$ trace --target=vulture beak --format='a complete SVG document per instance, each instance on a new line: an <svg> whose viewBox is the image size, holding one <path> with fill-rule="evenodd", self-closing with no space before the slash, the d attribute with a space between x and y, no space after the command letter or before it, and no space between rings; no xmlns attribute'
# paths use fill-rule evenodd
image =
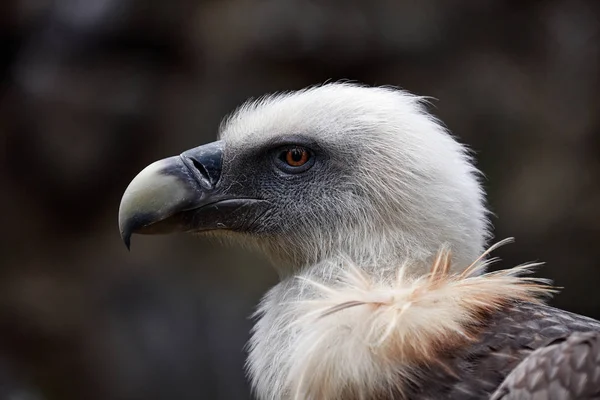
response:
<svg viewBox="0 0 600 400"><path fill-rule="evenodd" d="M154 162L141 171L131 182L123 194L119 211L119 227L122 239L129 250L132 233L147 234L157 234L161 233L203 231L218 229L242 230L249 220L256 220L248 212L257 213L257 205L265 202L243 196L235 196L223 194L221 180L223 149L223 141L218 141L186 151L179 156L171 157Z"/></svg>

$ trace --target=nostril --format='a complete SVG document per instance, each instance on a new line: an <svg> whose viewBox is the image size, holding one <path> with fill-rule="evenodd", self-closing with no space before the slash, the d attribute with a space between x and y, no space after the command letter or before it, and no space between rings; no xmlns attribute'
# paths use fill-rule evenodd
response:
<svg viewBox="0 0 600 400"><path fill-rule="evenodd" d="M208 188L212 186L210 176L206 167L203 163L193 157L182 155L182 159L190 173L199 184L203 187Z"/></svg>
<svg viewBox="0 0 600 400"><path fill-rule="evenodd" d="M206 168L203 164L196 160L192 158L189 159L191 160L193 165L196 169L201 174L203 178L210 182L210 178L208 172Z"/></svg>
<svg viewBox="0 0 600 400"><path fill-rule="evenodd" d="M190 172L202 187L209 188L216 186L221 176L222 158L222 152L223 144L219 141L189 150L181 154L182 160Z"/></svg>

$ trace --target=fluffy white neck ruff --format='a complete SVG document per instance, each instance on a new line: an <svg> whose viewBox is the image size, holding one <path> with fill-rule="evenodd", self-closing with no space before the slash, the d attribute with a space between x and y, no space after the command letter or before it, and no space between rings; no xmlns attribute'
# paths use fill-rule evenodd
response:
<svg viewBox="0 0 600 400"><path fill-rule="evenodd" d="M250 342L248 368L256 394L261 399L317 399L370 398L373 393L402 393L403 384L412 377L418 364L435 363L440 353L468 344L477 334L482 317L514 301L536 302L553 291L544 280L523 276L538 264L530 264L496 272L483 273L490 261L482 261L489 252L505 241L488 250L468 268L460 273L451 273L451 257L447 249L441 249L428 274L416 277L405 274L409 262L396 268L394 273L377 273L378 269L365 269L342 257L318 264L296 276L282 281L265 296L257 313L259 317Z"/></svg>

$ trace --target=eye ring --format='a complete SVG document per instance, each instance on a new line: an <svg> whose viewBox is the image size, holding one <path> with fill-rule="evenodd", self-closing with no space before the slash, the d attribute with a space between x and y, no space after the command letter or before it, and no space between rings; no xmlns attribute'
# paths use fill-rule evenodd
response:
<svg viewBox="0 0 600 400"><path fill-rule="evenodd" d="M280 169L284 172L294 174L303 172L309 169L314 163L314 155L312 151L305 147L297 145L283 147L278 151L275 159L275 163L279 169Z"/></svg>

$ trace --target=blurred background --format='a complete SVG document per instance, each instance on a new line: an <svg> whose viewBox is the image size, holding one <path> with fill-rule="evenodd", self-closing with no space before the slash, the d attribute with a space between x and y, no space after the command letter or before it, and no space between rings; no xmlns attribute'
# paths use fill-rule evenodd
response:
<svg viewBox="0 0 600 400"><path fill-rule="evenodd" d="M277 280L274 273L260 257L185 236L135 237L131 254L122 246L117 227L117 212L121 194L132 177L150 162L214 140L220 119L246 98L277 90L295 89L329 80L350 79L374 85L393 85L436 98L432 110L461 140L472 147L485 174L496 238L516 236L517 242L498 251L507 266L535 259L548 262L540 273L565 288L552 304L589 316L600 317L599 265L600 227L600 2L593 0L504 1L496 0L337 0L1 0L0 5L0 163L2 226L0 237L0 400L95 400L246 399L251 397L243 372L244 348L252 323L249 317L262 293Z"/></svg>

